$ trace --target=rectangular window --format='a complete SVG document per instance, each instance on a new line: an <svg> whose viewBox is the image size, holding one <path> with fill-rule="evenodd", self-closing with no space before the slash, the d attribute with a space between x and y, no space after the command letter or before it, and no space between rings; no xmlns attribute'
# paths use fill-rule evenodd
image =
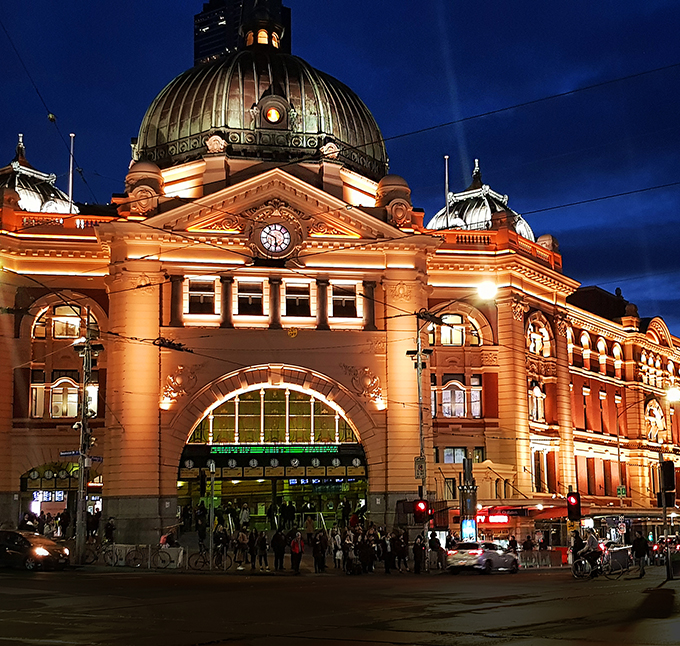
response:
<svg viewBox="0 0 680 646"><path fill-rule="evenodd" d="M263 282L244 282L238 281L238 315L263 316Z"/></svg>
<svg viewBox="0 0 680 646"><path fill-rule="evenodd" d="M471 383L470 394L470 415L474 418L482 418L482 408L481 404L482 400L482 379L481 375L472 375L470 382Z"/></svg>
<svg viewBox="0 0 680 646"><path fill-rule="evenodd" d="M457 387L453 387L442 390L442 412L443 416L448 417L460 418L465 417L465 390Z"/></svg>
<svg viewBox="0 0 680 646"><path fill-rule="evenodd" d="M475 447L473 450L473 462L476 463L480 463L484 461L485 459L485 451L484 447Z"/></svg>
<svg viewBox="0 0 680 646"><path fill-rule="evenodd" d="M54 314L52 319L53 327L53 338L78 338L80 335L80 307L73 305L54 306Z"/></svg>
<svg viewBox="0 0 680 646"><path fill-rule="evenodd" d="M437 414L437 399L436 394L437 396L436 389L432 388L430 392L431 396L431 400L430 404L431 404L430 410L432 418L436 418Z"/></svg>
<svg viewBox="0 0 680 646"><path fill-rule="evenodd" d="M332 285L332 317L357 318L357 302L356 285Z"/></svg>
<svg viewBox="0 0 680 646"><path fill-rule="evenodd" d="M215 279L191 278L188 285L188 314L215 314Z"/></svg>
<svg viewBox="0 0 680 646"><path fill-rule="evenodd" d="M463 459L467 457L467 449L464 447L445 447L444 450L444 464L463 464Z"/></svg>
<svg viewBox="0 0 680 646"><path fill-rule="evenodd" d="M446 500L457 500L457 495L456 478L445 478L445 490L444 492Z"/></svg>
<svg viewBox="0 0 680 646"><path fill-rule="evenodd" d="M73 418L78 416L78 388L71 385L65 382L61 382L60 384L52 388L51 393L51 418L60 418L64 417Z"/></svg>
<svg viewBox="0 0 680 646"><path fill-rule="evenodd" d="M44 413L44 402L45 388L44 384L31 384L31 417L36 418L42 418Z"/></svg>
<svg viewBox="0 0 680 646"><path fill-rule="evenodd" d="M305 284L285 283L285 315L297 317L311 317L310 298L310 284Z"/></svg>

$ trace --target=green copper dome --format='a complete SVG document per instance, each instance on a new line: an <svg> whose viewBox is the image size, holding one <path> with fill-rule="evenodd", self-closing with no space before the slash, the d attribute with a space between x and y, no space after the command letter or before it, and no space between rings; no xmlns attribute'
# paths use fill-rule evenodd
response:
<svg viewBox="0 0 680 646"><path fill-rule="evenodd" d="M283 53L269 44L256 42L220 60L195 67L183 73L168 84L152 103L141 124L135 157L151 161L163 168L200 158L208 152L224 152L228 157L287 163L331 158L376 181L387 173L387 156L380 131L370 111L354 92L334 78L313 68L300 58Z"/></svg>

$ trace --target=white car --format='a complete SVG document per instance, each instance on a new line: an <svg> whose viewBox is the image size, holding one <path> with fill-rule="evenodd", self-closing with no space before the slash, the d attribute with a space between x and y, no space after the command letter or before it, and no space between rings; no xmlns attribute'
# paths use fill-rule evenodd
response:
<svg viewBox="0 0 680 646"><path fill-rule="evenodd" d="M494 571L505 570L513 574L519 571L519 561L517 555L510 551L506 550L498 544L487 542L463 542L456 545L451 549L447 551L447 568L453 574L457 574L464 569L475 570L485 574L489 574Z"/></svg>

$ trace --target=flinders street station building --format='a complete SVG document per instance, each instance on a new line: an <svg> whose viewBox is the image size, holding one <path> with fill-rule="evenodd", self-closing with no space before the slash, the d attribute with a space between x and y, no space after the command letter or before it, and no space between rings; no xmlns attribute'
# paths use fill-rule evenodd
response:
<svg viewBox="0 0 680 646"><path fill-rule="evenodd" d="M88 507L115 517L121 542L157 542L160 529L174 525L180 508L209 498L213 475L215 505L248 504L255 523L265 527L268 505L285 500L320 514L331 527L344 499L378 525L413 525L410 505L423 481L439 528L459 530L463 459L472 461L480 534L497 539L539 528L566 533L566 494L578 490L583 511L601 529L627 524L658 525L659 458L680 461L680 416L667 393L679 383L680 343L660 318L641 318L634 304L596 287L584 287L564 273L558 243L550 234L537 235L503 195L484 183L480 167L472 159L470 185L451 193L439 213L423 213L405 178L390 174L380 128L360 98L348 86L283 50L283 26L276 8L260 7L243 13L240 48L182 73L158 94L142 121L122 194L113 196L112 207L73 206L51 176L29 165L31 141L20 139L13 160L0 170L0 334L0 522L16 523L24 511L76 509L80 464L88 464ZM91 436L87 461L78 456L83 415ZM84 345L93 349L89 366Z"/></svg>

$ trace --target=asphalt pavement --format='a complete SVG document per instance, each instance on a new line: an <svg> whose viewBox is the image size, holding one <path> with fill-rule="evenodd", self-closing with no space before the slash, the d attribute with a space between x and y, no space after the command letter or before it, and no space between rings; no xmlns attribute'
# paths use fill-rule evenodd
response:
<svg viewBox="0 0 680 646"><path fill-rule="evenodd" d="M302 575L244 571L207 574L184 571L151 571L101 567L52 572L0 571L0 646L157 646L300 646L320 644L327 646L453 645L462 646L597 645L601 644L674 645L680 644L680 630L675 601L676 581L666 582L663 568L650 568L644 580L625 576L615 582L601 578L577 582L566 568L526 570L516 574L477 575L434 572L426 575L373 573L350 577L331 569L326 575L309 572L311 557L305 555Z"/></svg>

